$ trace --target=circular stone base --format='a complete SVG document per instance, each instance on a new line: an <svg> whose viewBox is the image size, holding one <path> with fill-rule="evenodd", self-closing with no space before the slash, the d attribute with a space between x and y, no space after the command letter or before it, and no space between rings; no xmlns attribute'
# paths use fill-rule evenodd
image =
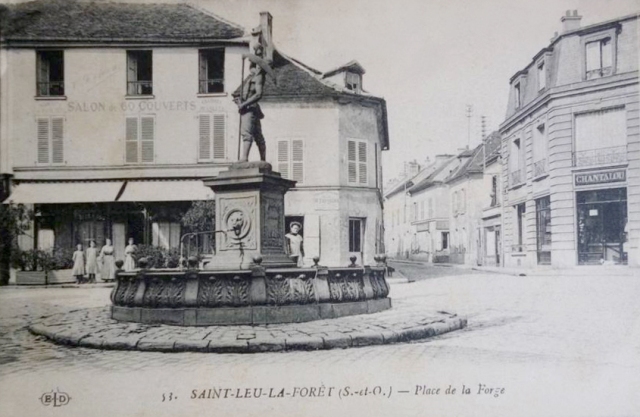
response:
<svg viewBox="0 0 640 417"><path fill-rule="evenodd" d="M121 322L111 319L109 307L94 309L86 309L53 315L40 322L29 325L29 330L34 334L43 336L59 344L104 349L155 351L190 351L228 353L246 353L272 351L310 350L352 347L403 342L428 338L465 327L468 321L451 313L426 311L421 307L415 308L401 307L379 313L292 324L239 326L182 327Z"/></svg>
<svg viewBox="0 0 640 417"><path fill-rule="evenodd" d="M261 306L202 308L155 308L111 306L112 318L116 320L141 323L166 324L182 326L241 325L281 324L286 323L298 323L324 319L330 319L353 315L377 313L391 308L391 299L386 298L354 302L307 304L299 305Z"/></svg>

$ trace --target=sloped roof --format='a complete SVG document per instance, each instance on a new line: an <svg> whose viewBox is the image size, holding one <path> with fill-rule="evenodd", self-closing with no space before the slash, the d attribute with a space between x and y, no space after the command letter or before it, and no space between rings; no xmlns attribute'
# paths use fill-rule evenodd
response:
<svg viewBox="0 0 640 417"><path fill-rule="evenodd" d="M6 5L1 5L0 16L4 15L3 24L3 38L10 41L76 41L95 42L119 40L126 41L183 40L226 40L243 37L244 29L212 14L186 4L115 3L101 2L53 1L37 0L29 2Z"/></svg>
<svg viewBox="0 0 640 417"><path fill-rule="evenodd" d="M365 70L363 66L356 61L352 60L346 64L332 70L328 71L323 74L323 78L329 77L343 71L347 71L348 70L360 74L365 74Z"/></svg>
<svg viewBox="0 0 640 417"><path fill-rule="evenodd" d="M444 170L448 167L451 162L455 157L450 158L441 162L440 165L436 166L430 174L425 178L417 182L417 183L407 190L411 194L424 190L433 184L442 182ZM438 162L434 162L435 165Z"/></svg>
<svg viewBox="0 0 640 417"><path fill-rule="evenodd" d="M458 157L468 157L466 161L460 165L461 166L444 181L448 183L460 178L466 175L473 173L483 173L483 162L482 158L483 156L482 143L476 147L476 148L472 150L468 150L460 154ZM469 158L469 153L472 155Z"/></svg>
<svg viewBox="0 0 640 417"><path fill-rule="evenodd" d="M500 155L501 151L501 135L497 131L491 133L485 140L485 160L487 163L493 160Z"/></svg>

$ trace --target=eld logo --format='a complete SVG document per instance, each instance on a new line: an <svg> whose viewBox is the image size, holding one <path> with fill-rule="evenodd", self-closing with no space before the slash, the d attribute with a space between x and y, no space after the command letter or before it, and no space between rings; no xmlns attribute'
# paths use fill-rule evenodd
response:
<svg viewBox="0 0 640 417"><path fill-rule="evenodd" d="M61 392L57 388L56 391L51 390L53 391L43 394L40 398L41 403L45 406L53 405L53 407L60 407L68 404L71 398L67 393Z"/></svg>

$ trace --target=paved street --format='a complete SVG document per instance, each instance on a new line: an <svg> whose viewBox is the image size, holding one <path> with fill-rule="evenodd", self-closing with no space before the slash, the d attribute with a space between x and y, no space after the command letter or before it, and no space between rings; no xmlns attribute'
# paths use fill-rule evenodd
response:
<svg viewBox="0 0 640 417"><path fill-rule="evenodd" d="M126 351L106 351L58 346L29 334L24 328L29 322L51 314L83 308L100 308L108 304L109 288L1 288L0 296L0 416L49 415L56 409L40 404L40 395L57 388L69 394L73 400L58 415L89 415L97 405L108 415L191 415L213 409L208 415L237 415L240 408L245 416L265 415L265 410L290 415L511 415L638 415L640 411L640 316L640 280L632 276L568 277L520 277L478 273L440 277L392 286L391 296L395 307L422 305L467 316L468 328L422 342L322 351L248 354L163 353ZM207 389L269 388L276 390L321 386L334 388L333 395L323 398L296 395L280 398L190 399ZM358 395L336 396L346 386L352 390L378 386L392 396ZM442 394L449 385L457 389L457 394ZM437 394L425 394L429 388L442 388ZM471 387L469 394L460 394L463 387ZM170 392L179 399L166 400ZM506 389L486 393L489 388ZM478 394L481 383L487 389ZM154 406L154 413L144 413Z"/></svg>

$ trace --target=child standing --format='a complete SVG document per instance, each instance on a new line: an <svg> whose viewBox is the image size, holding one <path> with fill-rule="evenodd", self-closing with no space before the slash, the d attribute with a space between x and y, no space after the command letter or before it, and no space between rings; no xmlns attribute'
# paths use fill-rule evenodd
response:
<svg viewBox="0 0 640 417"><path fill-rule="evenodd" d="M299 234L303 226L298 222L292 222L290 226L290 233L286 234L287 243L286 247L289 257L295 262L298 267L302 267L303 265L304 252L303 245L303 237Z"/></svg>
<svg viewBox="0 0 640 417"><path fill-rule="evenodd" d="M73 259L74 263L72 273L76 278L76 282L79 284L84 281L85 267L84 268L85 262L85 258L84 253L82 249L82 244L78 244L77 249L73 254Z"/></svg>
<svg viewBox="0 0 640 417"><path fill-rule="evenodd" d="M98 269L97 260L97 251L95 241L92 240L89 247L86 252L86 274L88 274L88 278L90 283L95 283L95 277L97 273Z"/></svg>

